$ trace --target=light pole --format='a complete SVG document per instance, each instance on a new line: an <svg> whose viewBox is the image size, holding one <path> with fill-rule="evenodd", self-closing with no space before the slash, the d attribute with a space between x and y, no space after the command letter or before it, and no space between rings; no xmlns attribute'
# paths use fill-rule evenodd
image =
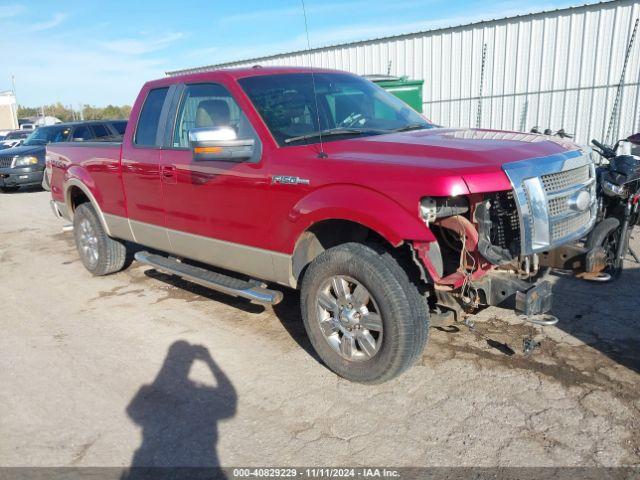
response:
<svg viewBox="0 0 640 480"><path fill-rule="evenodd" d="M11 108L15 108L14 115L15 124L16 128L19 128L18 115L18 106L16 94L15 83L15 75L11 74L11 79L12 91L14 102L14 107Z"/></svg>

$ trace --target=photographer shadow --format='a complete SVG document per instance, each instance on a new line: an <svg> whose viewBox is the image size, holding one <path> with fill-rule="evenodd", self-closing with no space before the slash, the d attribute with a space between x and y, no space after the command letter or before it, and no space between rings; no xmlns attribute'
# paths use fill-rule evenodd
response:
<svg viewBox="0 0 640 480"><path fill-rule="evenodd" d="M128 415L142 430L142 443L133 456L130 469L123 474L122 480L169 478L177 467L216 467L220 465L216 449L218 438L218 421L233 417L236 411L237 394L230 380L214 361L206 347L178 340L171 345L161 368L153 382L140 388L126 409ZM216 382L215 387L199 383L188 378L191 368L195 361L201 361L206 365ZM214 478L223 478L220 471ZM209 475L215 470L208 469Z"/></svg>

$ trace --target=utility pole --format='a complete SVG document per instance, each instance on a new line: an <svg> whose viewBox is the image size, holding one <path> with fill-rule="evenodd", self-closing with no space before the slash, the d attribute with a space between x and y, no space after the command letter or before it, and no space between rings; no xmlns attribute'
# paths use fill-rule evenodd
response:
<svg viewBox="0 0 640 480"><path fill-rule="evenodd" d="M11 78L12 92L14 99L15 104L14 119L16 127L19 128L18 115L18 106L16 94L15 83L15 76L11 73Z"/></svg>

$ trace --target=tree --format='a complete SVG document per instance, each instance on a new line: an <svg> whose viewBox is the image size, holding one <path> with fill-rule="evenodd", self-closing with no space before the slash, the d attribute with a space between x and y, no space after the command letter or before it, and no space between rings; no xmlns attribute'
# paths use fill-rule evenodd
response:
<svg viewBox="0 0 640 480"><path fill-rule="evenodd" d="M66 106L59 102L53 104L45 105L41 107L27 107L20 105L18 108L18 118L33 117L39 116L42 114L55 117L64 122L78 120L82 117L86 120L115 119L128 119L131 111L131 106L127 105L117 106L109 104L105 107L98 107L87 105L82 105L82 112L76 111L71 108Z"/></svg>

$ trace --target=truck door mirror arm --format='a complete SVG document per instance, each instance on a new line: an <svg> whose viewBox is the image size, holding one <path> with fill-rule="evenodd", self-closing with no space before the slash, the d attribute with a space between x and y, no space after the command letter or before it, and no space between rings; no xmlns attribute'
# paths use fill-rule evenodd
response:
<svg viewBox="0 0 640 480"><path fill-rule="evenodd" d="M189 141L193 156L193 161L225 161L240 162L247 161L253 158L256 146L254 138L239 139L235 130L231 127L207 127L205 128L197 128L189 130Z"/></svg>

